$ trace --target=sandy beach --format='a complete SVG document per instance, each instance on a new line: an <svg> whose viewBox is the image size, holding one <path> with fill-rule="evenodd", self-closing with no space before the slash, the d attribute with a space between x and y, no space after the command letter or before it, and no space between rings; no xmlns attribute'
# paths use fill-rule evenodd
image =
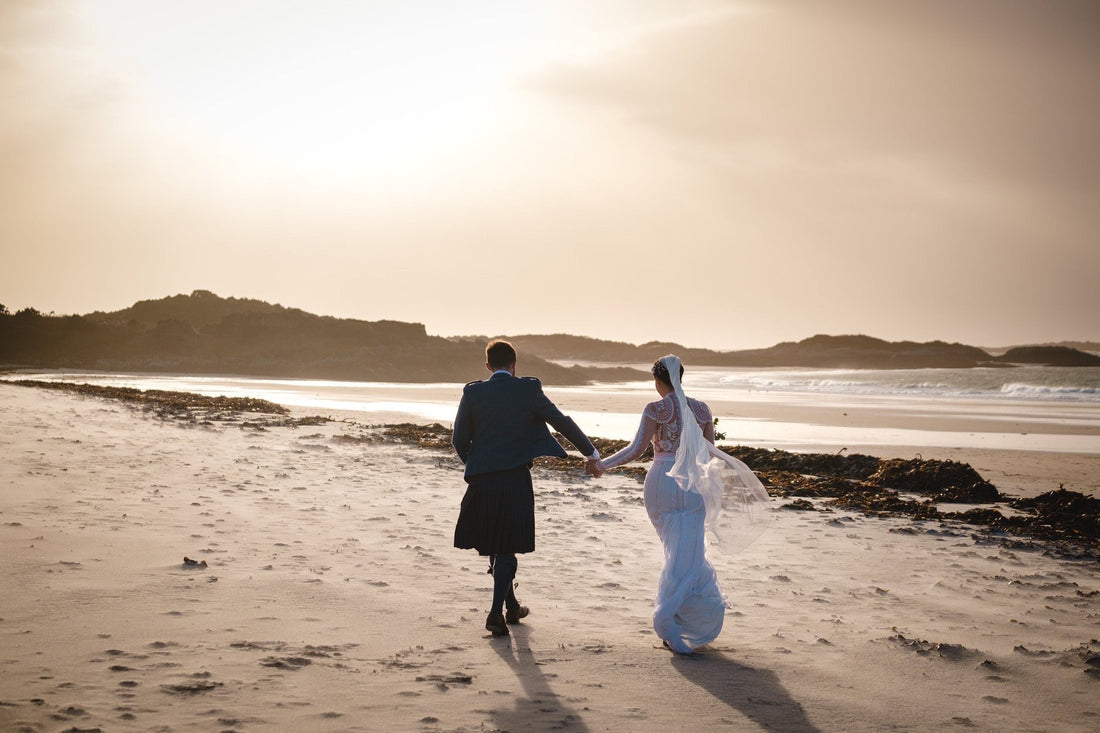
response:
<svg viewBox="0 0 1100 733"><path fill-rule="evenodd" d="M0 384L0 541L4 593L0 606L0 730L277 731L660 731L681 730L880 731L884 730L1093 731L1100 725L1100 566L1034 550L1008 549L961 525L870 518L839 510L810 512L778 510L766 535L739 556L715 558L721 583L731 602L722 636L691 658L661 650L649 621L662 550L642 507L641 486L634 478L535 471L538 551L520 559L518 596L533 612L509 637L492 638L482 629L491 585L484 560L450 545L464 484L453 454L389 442L362 420L296 426L247 426L236 420L205 425L165 420L110 400ZM1009 494L1095 486L1100 478L1096 455L948 448Z"/></svg>

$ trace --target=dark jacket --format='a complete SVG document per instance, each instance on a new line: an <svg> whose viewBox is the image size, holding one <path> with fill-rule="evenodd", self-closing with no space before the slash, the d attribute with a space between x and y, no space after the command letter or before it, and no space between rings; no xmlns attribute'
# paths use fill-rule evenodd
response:
<svg viewBox="0 0 1100 733"><path fill-rule="evenodd" d="M586 457L595 452L594 446L572 419L566 416L544 395L540 381L533 377L516 377L499 372L487 380L471 382L465 386L454 423L452 442L457 454L465 464L465 479L479 474L510 469L531 463L534 458L545 455L563 457L568 455L547 429L547 422L564 436Z"/></svg>

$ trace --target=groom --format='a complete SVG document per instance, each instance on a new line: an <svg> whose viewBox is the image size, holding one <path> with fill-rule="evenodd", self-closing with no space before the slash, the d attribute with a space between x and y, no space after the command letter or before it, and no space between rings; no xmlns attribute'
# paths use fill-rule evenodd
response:
<svg viewBox="0 0 1100 733"><path fill-rule="evenodd" d="M529 609L518 604L512 584L518 565L515 555L534 551L534 499L530 468L534 458L547 455L565 458L567 454L547 429L547 422L563 435L586 457L586 471L592 471L600 455L579 427L545 396L537 377L515 377L516 352L509 342L495 339L486 348L486 368L492 373L489 379L471 382L465 386L454 423L452 443L465 468L466 489L455 531L454 546L464 549L474 548L490 558L490 570L494 578L493 602L484 627L495 636L508 635L508 626L528 615Z"/></svg>

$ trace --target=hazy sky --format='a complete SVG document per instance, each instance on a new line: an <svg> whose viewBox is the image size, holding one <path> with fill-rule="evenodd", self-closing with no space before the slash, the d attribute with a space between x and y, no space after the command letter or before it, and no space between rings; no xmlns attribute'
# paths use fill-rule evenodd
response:
<svg viewBox="0 0 1100 733"><path fill-rule="evenodd" d="M116 310L139 300L205 289L345 317L423 322L430 334L573 333L633 342L667 340L717 349L762 346L821 333L864 333L889 339L960 341L989 346L1100 336L1100 3L1093 0L626 0L303 2L211 0L3 0L0 4L0 304L65 313Z"/></svg>

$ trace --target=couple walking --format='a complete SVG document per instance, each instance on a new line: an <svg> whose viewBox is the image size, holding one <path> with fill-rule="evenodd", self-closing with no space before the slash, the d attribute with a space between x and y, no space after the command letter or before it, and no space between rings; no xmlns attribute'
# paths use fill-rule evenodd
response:
<svg viewBox="0 0 1100 733"><path fill-rule="evenodd" d="M768 500L766 492L747 466L714 447L714 424L708 405L685 396L680 381L684 370L677 356L666 356L653 364L654 385L662 399L647 404L633 443L604 460L583 431L545 396L538 378L515 376L516 352L510 343L497 339L486 347L486 367L492 374L489 379L466 384L454 423L452 444L465 466L466 489L455 531L454 546L488 556L494 581L493 601L484 627L495 636L509 634L508 628L530 613L515 597L516 555L535 550L534 498L530 467L536 456L567 456L547 427L547 423L561 434L585 457L585 471L596 478L608 469L637 459L652 444L655 458L644 483L645 508L664 546L664 566L661 572L653 617L655 632L673 652L687 654L716 638L721 630L727 603L704 551L708 531L721 548L732 551L749 544L763 529Z"/></svg>

